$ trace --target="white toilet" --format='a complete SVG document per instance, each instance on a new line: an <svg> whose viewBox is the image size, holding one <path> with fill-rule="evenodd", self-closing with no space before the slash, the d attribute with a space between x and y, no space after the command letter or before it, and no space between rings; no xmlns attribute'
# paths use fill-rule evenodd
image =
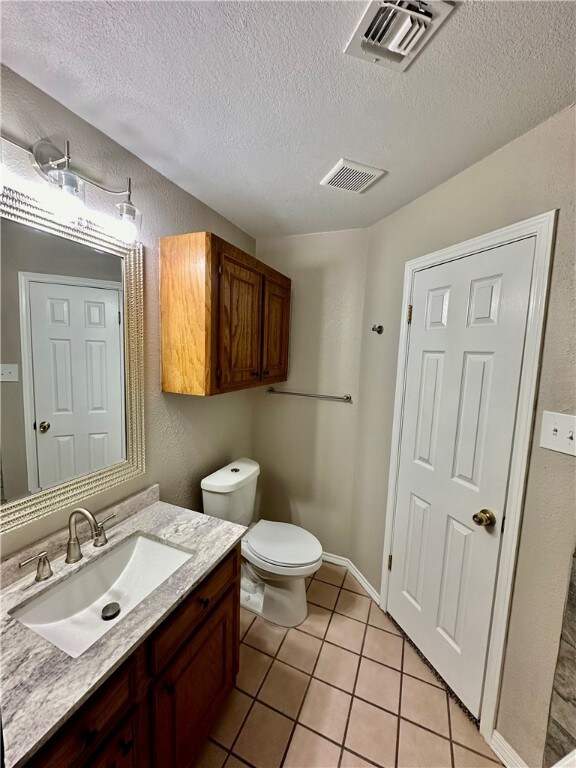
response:
<svg viewBox="0 0 576 768"><path fill-rule="evenodd" d="M305 579L313 574L322 565L322 548L318 538L297 525L261 520L251 526L241 541L242 557L241 604L249 610L276 624L288 627L296 626L306 619L307 609ZM247 526L252 523L257 481L260 470L258 463L248 458L243 458L235 461L203 479L201 483L204 512L209 515Z"/></svg>

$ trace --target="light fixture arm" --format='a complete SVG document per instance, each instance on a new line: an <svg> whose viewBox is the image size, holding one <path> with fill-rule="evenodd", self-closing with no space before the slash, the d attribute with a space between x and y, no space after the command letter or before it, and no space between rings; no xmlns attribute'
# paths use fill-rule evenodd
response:
<svg viewBox="0 0 576 768"><path fill-rule="evenodd" d="M85 182L108 194L120 196L131 194L131 184L129 183L127 189L118 190L110 189L102 185L78 171L73 171L77 176ZM71 160L68 140L65 141L65 152L62 158L52 161L51 163L56 169L61 163L65 163L64 168L69 169ZM31 157L34 157L33 150L4 135L0 135L0 139L25 152Z"/></svg>

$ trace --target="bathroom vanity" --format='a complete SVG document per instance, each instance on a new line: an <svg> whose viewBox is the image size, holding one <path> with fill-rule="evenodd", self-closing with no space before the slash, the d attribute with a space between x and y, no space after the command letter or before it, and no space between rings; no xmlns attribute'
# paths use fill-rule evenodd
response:
<svg viewBox="0 0 576 768"><path fill-rule="evenodd" d="M66 565L61 557L53 562L54 578L39 584L30 575L3 590L2 633L3 661L1 676L2 704L6 768L18 766L65 768L88 766L124 768L154 766L191 766L234 684L238 669L240 556L238 543L245 528L158 501L110 530L107 548L120 547L131 537L143 536L167 543L191 554L184 564L76 659L70 656L15 618L20 607L54 586L60 590L81 568L90 569L94 560L107 556L87 543L83 544L84 559L76 566Z"/></svg>

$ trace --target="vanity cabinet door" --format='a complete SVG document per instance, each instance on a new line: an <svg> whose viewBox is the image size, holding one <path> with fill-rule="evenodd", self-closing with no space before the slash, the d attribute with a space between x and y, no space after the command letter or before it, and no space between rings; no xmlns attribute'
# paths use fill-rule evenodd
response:
<svg viewBox="0 0 576 768"><path fill-rule="evenodd" d="M169 768L186 768L193 765L198 752L211 729L227 696L233 687L237 668L238 643L236 614L239 600L238 589L236 584L226 595L203 625L184 647L154 684L152 692L153 716L153 765Z"/></svg>
<svg viewBox="0 0 576 768"><path fill-rule="evenodd" d="M288 353L290 306L290 287L268 279L264 280L263 329L262 366L262 383L282 380L286 380L288 373Z"/></svg>
<svg viewBox="0 0 576 768"><path fill-rule="evenodd" d="M129 716L115 733L98 749L98 753L93 762L91 762L89 768L142 768L145 756L145 749L139 739L138 718L138 712L136 711Z"/></svg>
<svg viewBox="0 0 576 768"><path fill-rule="evenodd" d="M221 391L240 388L259 380L260 371L261 317L262 295L262 275L231 257L224 251L221 257L219 340L219 386Z"/></svg>

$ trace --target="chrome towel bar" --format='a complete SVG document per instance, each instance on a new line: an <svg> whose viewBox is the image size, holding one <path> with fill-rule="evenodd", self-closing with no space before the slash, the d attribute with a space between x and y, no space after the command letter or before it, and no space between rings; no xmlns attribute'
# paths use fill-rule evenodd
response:
<svg viewBox="0 0 576 768"><path fill-rule="evenodd" d="M341 402L352 403L352 397L349 393L343 396L338 396L293 392L276 390L272 387L267 388L267 394L286 395L314 398Z"/></svg>

